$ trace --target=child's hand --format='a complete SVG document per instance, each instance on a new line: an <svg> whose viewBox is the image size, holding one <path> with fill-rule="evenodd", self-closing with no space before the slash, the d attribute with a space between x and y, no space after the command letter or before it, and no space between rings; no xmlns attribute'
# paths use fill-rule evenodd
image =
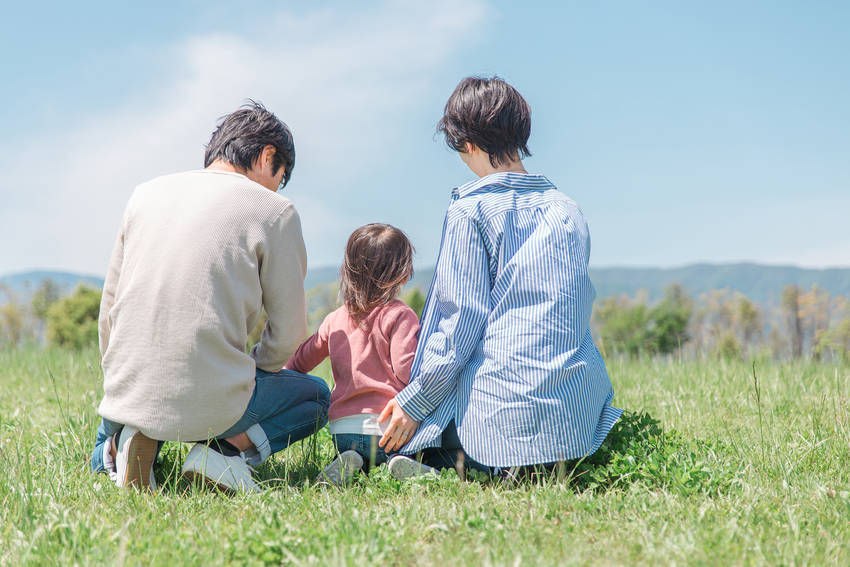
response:
<svg viewBox="0 0 850 567"><path fill-rule="evenodd" d="M383 422L390 418L389 425L378 443L386 452L401 448L404 444L408 442L418 428L419 422L412 419L393 398L387 404L378 417L378 422Z"/></svg>

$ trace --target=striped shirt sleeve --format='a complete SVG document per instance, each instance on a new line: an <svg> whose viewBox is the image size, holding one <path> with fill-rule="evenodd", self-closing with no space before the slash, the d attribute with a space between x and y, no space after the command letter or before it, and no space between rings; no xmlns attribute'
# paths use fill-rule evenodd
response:
<svg viewBox="0 0 850 567"><path fill-rule="evenodd" d="M423 329L434 329L426 336L420 336L415 360L422 362L413 368L411 383L395 398L401 406L414 420L421 421L438 407L455 388L458 374L469 359L482 338L483 331L490 309L490 280L488 255L481 231L472 219L459 215L448 218L443 243L436 269L430 304L425 309Z"/></svg>

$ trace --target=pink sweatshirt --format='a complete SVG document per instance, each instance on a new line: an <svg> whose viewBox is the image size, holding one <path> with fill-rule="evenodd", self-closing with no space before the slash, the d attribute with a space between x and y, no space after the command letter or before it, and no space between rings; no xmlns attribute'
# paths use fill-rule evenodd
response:
<svg viewBox="0 0 850 567"><path fill-rule="evenodd" d="M349 315L344 305L326 317L317 331L300 346L285 367L306 374L329 356L335 383L328 413L330 420L365 413L380 413L388 402L408 384L419 332L419 321L414 311L397 299L375 309L358 325Z"/></svg>

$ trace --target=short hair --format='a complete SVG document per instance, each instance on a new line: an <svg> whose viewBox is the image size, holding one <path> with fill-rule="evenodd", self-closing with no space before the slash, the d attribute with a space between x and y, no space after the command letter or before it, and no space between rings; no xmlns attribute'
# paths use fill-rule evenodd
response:
<svg viewBox="0 0 850 567"><path fill-rule="evenodd" d="M474 144L489 155L491 165L495 167L510 160L531 155L527 145L531 129L531 108L516 89L499 77L490 78L468 77L460 82L446 103L443 117L438 121L437 131L444 134L447 145L456 151L465 153L466 142Z"/></svg>
<svg viewBox="0 0 850 567"><path fill-rule="evenodd" d="M222 117L206 148L204 162L206 168L219 158L235 166L248 170L252 168L266 146L271 145L275 148L274 161L274 171L275 175L282 166L284 170L282 186L286 185L290 179L295 162L295 150L293 136L287 125L270 112L260 103L249 99L247 103L234 112Z"/></svg>
<svg viewBox="0 0 850 567"><path fill-rule="evenodd" d="M406 235L399 229L387 224L373 223L358 228L350 236L346 246L344 261L340 271L340 294L350 316L359 323L375 308L390 301L396 297L404 284L413 274L412 260L414 249Z"/></svg>

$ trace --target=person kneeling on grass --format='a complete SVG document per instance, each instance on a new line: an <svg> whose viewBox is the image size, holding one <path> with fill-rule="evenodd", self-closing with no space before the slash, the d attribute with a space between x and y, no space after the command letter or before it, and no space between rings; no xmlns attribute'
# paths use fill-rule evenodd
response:
<svg viewBox="0 0 850 567"><path fill-rule="evenodd" d="M613 390L601 355L594 344L589 327L594 290L588 274L590 243L587 225L577 205L543 176L527 174L520 157L530 155L527 144L530 132L530 107L517 91L501 79L464 78L449 99L439 126L448 143L479 178L453 190L434 278L423 313L422 328L408 386L387 404L379 419L390 422L379 444L385 450L411 455L423 451L423 464L400 454L389 465L395 478L404 478L452 465L459 450L468 466L492 472L533 465L548 465L593 454L623 412L611 406Z"/></svg>
<svg viewBox="0 0 850 567"><path fill-rule="evenodd" d="M386 462L389 455L376 444L384 430L377 421L378 413L408 382L419 329L419 321L415 312L395 297L412 275L412 246L403 232L386 224L369 224L354 231L347 243L343 265L340 271L341 291L344 305L326 317L317 332L301 345L285 367L301 372L309 372L329 356L334 382L329 411L329 427L338 455L319 476L319 480L336 485L346 482L367 463L370 467Z"/></svg>
<svg viewBox="0 0 850 567"><path fill-rule="evenodd" d="M304 283L306 256L298 214L289 200L276 193L290 179L295 157L293 138L286 125L259 104L253 103L225 117L213 134L205 153L205 169L160 177L136 187L129 201L105 281L99 321L99 335L104 377L104 396L98 410L102 418L91 459L92 471L109 473L119 486L156 487L152 466L162 441L200 441L190 451L183 465L183 474L232 490L258 491L251 469L291 443L314 433L326 423L330 392L324 380L281 368L306 334ZM245 348L249 332L257 323L264 307L269 319L259 343L246 355Z"/></svg>

